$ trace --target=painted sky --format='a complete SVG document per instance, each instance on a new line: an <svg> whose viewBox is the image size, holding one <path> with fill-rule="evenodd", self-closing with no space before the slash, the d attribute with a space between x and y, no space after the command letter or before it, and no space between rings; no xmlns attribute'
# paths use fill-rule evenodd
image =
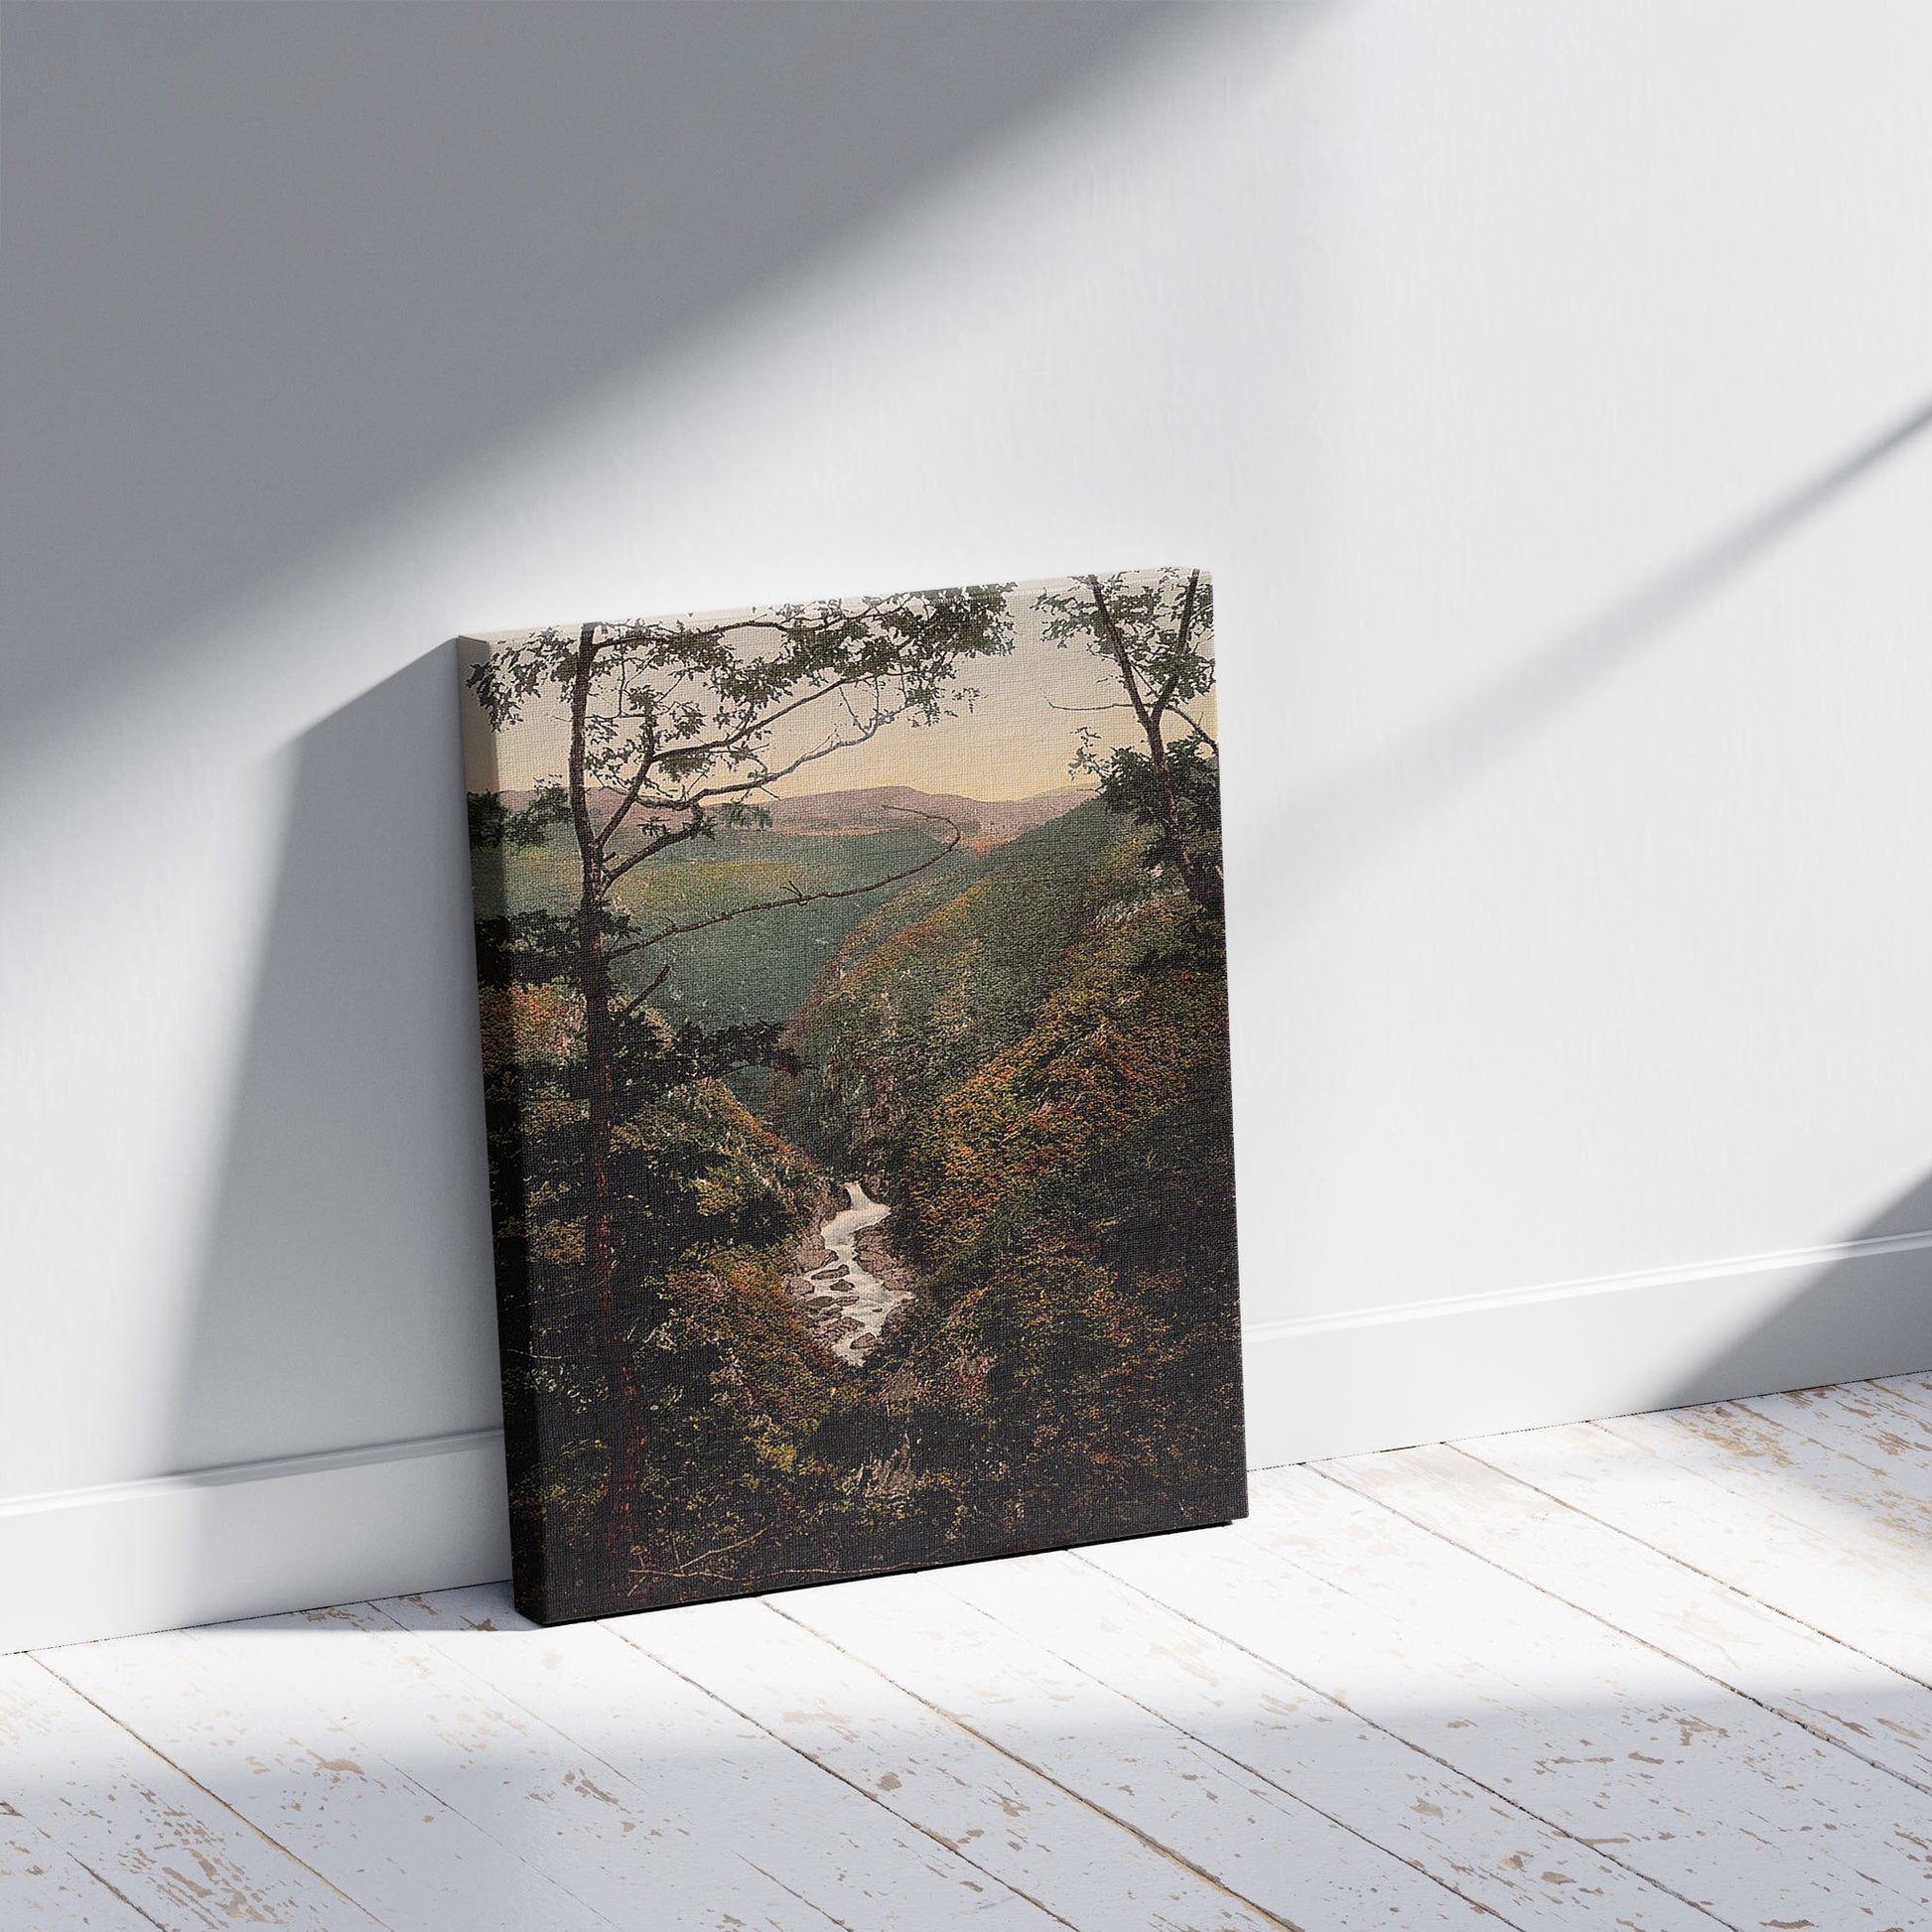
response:
<svg viewBox="0 0 1932 1932"><path fill-rule="evenodd" d="M1042 636L1034 598L1055 584L1038 582L1018 586L1009 601L1014 614L1015 647L1011 655L968 662L962 679L980 693L969 711L963 706L933 726L895 723L869 742L832 754L773 785L774 794L787 796L895 784L994 801L1027 798L1068 786L1079 726L1098 727L1105 747L1138 742L1134 719L1125 711L1080 711L1121 697L1110 666L1081 645L1057 646ZM564 773L568 742L567 713L561 694L550 706L532 708L497 738L493 780L486 721L466 687L466 764L470 789L521 790ZM774 742L775 763L805 748L803 732ZM1211 694L1201 722L1213 731Z"/></svg>

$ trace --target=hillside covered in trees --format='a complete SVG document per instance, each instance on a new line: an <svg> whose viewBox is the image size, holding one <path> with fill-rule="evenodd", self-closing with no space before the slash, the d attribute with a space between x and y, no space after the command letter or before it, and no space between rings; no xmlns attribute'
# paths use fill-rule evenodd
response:
<svg viewBox="0 0 1932 1932"><path fill-rule="evenodd" d="M1226 1518L1242 1510L1229 1080L1214 747L1196 717L1211 674L1189 604L1110 581L1114 602L1149 632L1129 697L1196 708L1138 749L1080 727L1067 785L1005 803L894 784L771 799L651 851L677 825L663 784L637 815L607 776L594 803L582 698L573 784L474 793L483 1017L520 1602L551 1619ZM1040 636L1090 621L1037 595ZM551 660L584 686L582 640ZM1005 640L990 621L977 639L995 656Z"/></svg>

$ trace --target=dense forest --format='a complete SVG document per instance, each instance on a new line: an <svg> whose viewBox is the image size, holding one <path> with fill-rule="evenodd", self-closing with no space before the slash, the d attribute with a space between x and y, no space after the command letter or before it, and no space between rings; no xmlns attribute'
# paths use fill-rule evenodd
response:
<svg viewBox="0 0 1932 1932"><path fill-rule="evenodd" d="M546 688L571 696L569 769L554 783L472 794L482 1010L520 1604L546 1621L1230 1517L1243 1509L1216 746L1201 721L1212 678L1205 581L1156 572L1032 592L1031 616L1059 647L1091 650L1116 681L1125 730L1083 729L1065 787L1031 799L980 801L899 786L779 796L773 774L875 736L971 702L963 667L1010 649L1011 586L943 595L903 608L804 607L766 616L758 653L688 626L594 626L493 647L469 678L499 727ZM834 686L843 715L830 731L787 742L765 722Z"/></svg>

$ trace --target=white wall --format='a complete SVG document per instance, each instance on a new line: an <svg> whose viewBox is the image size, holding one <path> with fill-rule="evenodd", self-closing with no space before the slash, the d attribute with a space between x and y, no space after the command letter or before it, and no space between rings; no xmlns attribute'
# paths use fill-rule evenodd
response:
<svg viewBox="0 0 1932 1932"><path fill-rule="evenodd" d="M1923 109L1932 16L1908 0L1182 8L1000 5L231 7L154 3L13 10L3 39L9 616L1 735L7 1346L0 1360L0 1497L16 1642L448 1581L496 1565L493 1372L448 638L461 629L1175 559L1217 572L1235 895L1245 1260L1258 1457L1280 1459L1932 1362L1932 124Z"/></svg>

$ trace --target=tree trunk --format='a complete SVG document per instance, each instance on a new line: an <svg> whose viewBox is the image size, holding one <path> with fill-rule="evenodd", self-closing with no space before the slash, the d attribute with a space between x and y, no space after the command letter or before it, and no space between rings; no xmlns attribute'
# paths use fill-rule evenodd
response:
<svg viewBox="0 0 1932 1932"><path fill-rule="evenodd" d="M1165 742L1165 706L1159 698L1150 706L1097 577L1089 575L1088 582L1105 640L1143 734L1158 790L1163 828L1183 886L1197 909L1204 913L1212 912L1211 898L1196 868L1182 828L1178 799ZM1189 641L1198 572L1189 581L1180 626L1179 644L1183 649Z"/></svg>
<svg viewBox="0 0 1932 1932"><path fill-rule="evenodd" d="M1203 911L1210 909L1183 831L1179 805L1159 717L1150 715L1145 729L1150 760L1159 787L1163 825L1183 886L1196 907Z"/></svg>
<svg viewBox="0 0 1932 1932"><path fill-rule="evenodd" d="M1160 783L1166 829L1173 846L1184 888L1200 912L1211 916L1216 908L1183 831L1179 803L1165 742L1166 701L1174 688L1172 679L1152 706L1142 712L1150 747L1150 757ZM1190 651L1199 574L1196 570L1189 577L1177 626L1175 649L1177 657Z"/></svg>

